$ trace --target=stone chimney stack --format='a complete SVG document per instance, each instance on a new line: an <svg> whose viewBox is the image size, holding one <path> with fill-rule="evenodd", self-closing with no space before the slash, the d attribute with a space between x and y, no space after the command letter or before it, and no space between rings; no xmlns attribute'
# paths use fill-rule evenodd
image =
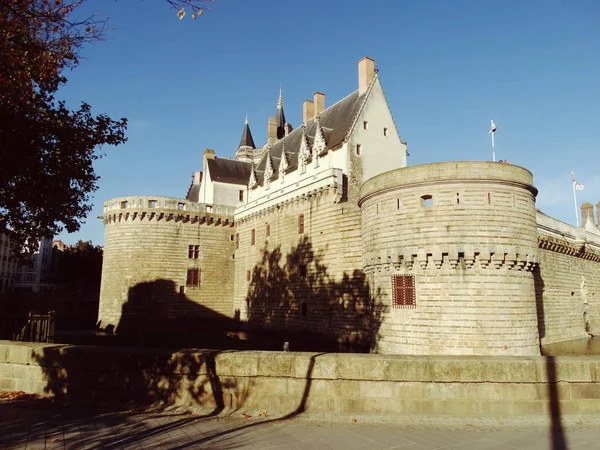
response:
<svg viewBox="0 0 600 450"><path fill-rule="evenodd" d="M313 117L317 117L325 108L324 109L325 101L325 96L323 93L319 92L315 92L314 95L314 112Z"/></svg>
<svg viewBox="0 0 600 450"><path fill-rule="evenodd" d="M203 170L205 172L207 172L207 161L210 159L215 159L215 151L212 149L205 149L204 153Z"/></svg>
<svg viewBox="0 0 600 450"><path fill-rule="evenodd" d="M375 73L375 61L368 57L363 57L358 63L359 95L361 95L365 93Z"/></svg>
<svg viewBox="0 0 600 450"><path fill-rule="evenodd" d="M277 121L275 117L270 117L268 123L268 142L271 143L275 142L277 139Z"/></svg>
<svg viewBox="0 0 600 450"><path fill-rule="evenodd" d="M193 184L197 185L201 184L203 172L199 171L196 171L195 173L194 171Z"/></svg>
<svg viewBox="0 0 600 450"><path fill-rule="evenodd" d="M581 206L581 211L582 225L583 227L587 223L588 217L594 224L596 223L594 218L593 211L593 206L592 204L588 202L584 202Z"/></svg>
<svg viewBox="0 0 600 450"><path fill-rule="evenodd" d="M313 116L314 118L314 102L309 100L305 100L303 103L303 123L306 124Z"/></svg>

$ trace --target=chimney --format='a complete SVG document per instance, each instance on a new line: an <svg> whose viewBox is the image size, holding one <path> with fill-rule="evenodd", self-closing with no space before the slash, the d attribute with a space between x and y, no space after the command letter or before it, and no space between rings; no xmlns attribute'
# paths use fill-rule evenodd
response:
<svg viewBox="0 0 600 450"><path fill-rule="evenodd" d="M359 96L365 93L374 75L375 71L375 61L368 57L364 57L358 62Z"/></svg>
<svg viewBox="0 0 600 450"><path fill-rule="evenodd" d="M194 171L193 184L197 185L201 184L202 178L202 173L204 173L200 171L196 171L195 173Z"/></svg>
<svg viewBox="0 0 600 450"><path fill-rule="evenodd" d="M270 117L268 121L268 142L273 142L277 140L277 121L275 117Z"/></svg>
<svg viewBox="0 0 600 450"><path fill-rule="evenodd" d="M303 123L306 124L314 115L314 102L309 100L305 100L303 103Z"/></svg>
<svg viewBox="0 0 600 450"><path fill-rule="evenodd" d="M321 113L325 108L324 109L325 96L323 93L319 92L315 92L314 95L314 104L313 117L315 117Z"/></svg>
<svg viewBox="0 0 600 450"><path fill-rule="evenodd" d="M581 210L582 224L584 227L586 223L588 218L595 224L595 220L593 214L593 206L590 202L585 202L581 204Z"/></svg>
<svg viewBox="0 0 600 450"><path fill-rule="evenodd" d="M212 149L205 149L204 154L204 160L203 169L205 173L207 170L207 160L210 159L215 159L215 151Z"/></svg>

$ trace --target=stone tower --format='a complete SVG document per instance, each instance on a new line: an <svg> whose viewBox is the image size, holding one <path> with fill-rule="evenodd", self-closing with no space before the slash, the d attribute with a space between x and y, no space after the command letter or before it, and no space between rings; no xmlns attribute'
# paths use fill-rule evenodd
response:
<svg viewBox="0 0 600 450"><path fill-rule="evenodd" d="M384 315L379 334L379 351L383 353L422 354L539 355L538 324L533 270L537 264L537 240L535 198L537 194L529 171L518 166L481 161L437 163L398 169L377 176L365 182L361 190L362 231L364 254L364 269L370 279L372 296L392 306Z"/></svg>

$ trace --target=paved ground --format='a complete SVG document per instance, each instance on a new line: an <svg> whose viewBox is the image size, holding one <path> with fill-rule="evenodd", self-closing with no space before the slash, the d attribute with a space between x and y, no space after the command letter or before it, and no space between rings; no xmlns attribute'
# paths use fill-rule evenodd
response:
<svg viewBox="0 0 600 450"><path fill-rule="evenodd" d="M446 418L434 418L406 420L400 423L369 418L302 418L281 419L254 415L248 417L237 411L229 418L183 413L167 413L127 410L118 411L59 405L47 400L0 401L0 449L225 449L345 449L404 449L408 450L425 449L479 450L488 449L600 449L600 417L563 420L551 431L550 421L533 419L505 421L479 419L461 420Z"/></svg>

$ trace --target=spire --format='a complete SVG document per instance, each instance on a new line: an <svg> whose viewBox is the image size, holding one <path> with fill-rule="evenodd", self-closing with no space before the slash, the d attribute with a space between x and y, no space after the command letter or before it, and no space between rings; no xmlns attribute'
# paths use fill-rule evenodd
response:
<svg viewBox="0 0 600 450"><path fill-rule="evenodd" d="M280 84L280 91L278 100L276 117L277 131L277 139L282 139L285 135L285 128L286 122L283 107L282 91L282 87Z"/></svg>
<svg viewBox="0 0 600 450"><path fill-rule="evenodd" d="M246 113L245 123L242 136L239 147L249 147L253 149L257 148L256 147L249 127L247 114Z"/></svg>

